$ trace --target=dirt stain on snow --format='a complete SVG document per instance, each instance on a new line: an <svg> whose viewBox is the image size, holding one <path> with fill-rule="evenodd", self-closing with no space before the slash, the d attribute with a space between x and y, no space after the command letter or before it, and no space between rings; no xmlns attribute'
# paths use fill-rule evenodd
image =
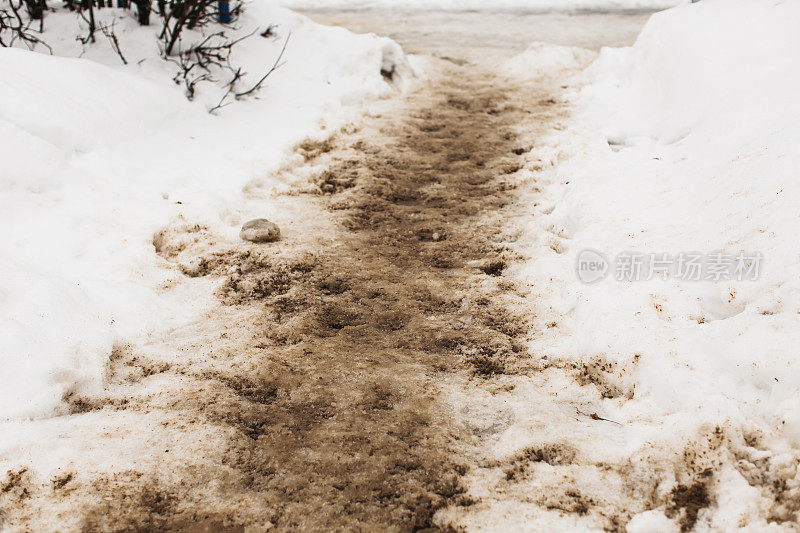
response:
<svg viewBox="0 0 800 533"><path fill-rule="evenodd" d="M794 526L798 511L797 462L766 456L760 436L715 426L676 447L644 447L621 459L600 459L593 449L601 442L612 448L625 439L624 426L597 414L602 401L625 402L633 396L632 370L595 355L580 362L552 360L527 351L526 340L538 328L556 328L559 323L536 324L523 290L504 274L519 258L509 246L508 219L513 213L520 160L532 140L515 135L519 124L541 136L567 113L556 94L557 79L523 86L470 65L442 61L438 78L327 139L306 141L296 148L303 162L284 170L309 177L289 196L298 214L318 219L324 238L307 234L268 245L230 244L203 225L181 220L154 236L154 249L182 275L201 283L213 280L220 306L205 318L147 346L118 345L111 354L104 391L68 397L71 425L98 429L89 450L78 450L51 475L37 475L37 463L13 468L0 477L0 524L9 531L81 531L444 530L467 527L534 527L540 517L548 524L622 532L635 514L653 510L663 513L685 532L699 527L717 504L715 491L723 465L731 466L769 501L769 522ZM514 431L505 456L492 447ZM520 400L537 408L515 412ZM126 457L124 441L136 442Z"/></svg>
<svg viewBox="0 0 800 533"><path fill-rule="evenodd" d="M450 528L434 519L437 511L448 505L469 505L460 479L469 468L456 451L470 435L454 423L438 398L441 383L453 375L477 381L508 372L504 361L523 348L516 338L525 331L524 320L505 310L510 284L501 275L514 256L497 237L503 223L502 210L512 201L512 174L518 170L519 146L512 128L529 109L520 104L520 88L486 72L442 62L442 76L404 98L384 115L367 117L364 123L320 142L308 141L298 147L308 166L318 169L306 190L306 208L324 207L336 222L335 247L223 245L203 226L187 223L168 228L154 237L155 250L191 277L219 278L218 296L223 306L199 327L203 334L173 342L181 355L164 363L132 347L118 347L110 364L109 385L101 395L68 398L76 413L134 412L163 419L165 428L199 427L225 444L197 457L185 457L167 448L148 458L149 467L82 473L37 492L22 508L11 498L2 498L9 525L35 528L46 509L56 501L64 520L86 530L178 530L239 531L243 528L409 530ZM157 378L157 392L144 386ZM551 105L543 116L556 116Z"/></svg>

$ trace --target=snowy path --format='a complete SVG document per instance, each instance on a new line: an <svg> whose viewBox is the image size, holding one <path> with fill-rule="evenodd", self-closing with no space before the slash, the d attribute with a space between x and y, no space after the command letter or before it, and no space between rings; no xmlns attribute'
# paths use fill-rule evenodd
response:
<svg viewBox="0 0 800 533"><path fill-rule="evenodd" d="M59 229L43 248L32 238L10 270L18 275L41 262L47 269L11 292L27 314L10 339L46 357L22 359L5 406L37 417L4 419L0 444L0 531L412 531L795 531L800 513L800 419L798 413L798 252L792 236L799 190L796 184L796 77L786 49L796 49L797 6L704 1L654 16L632 49L608 49L584 72L601 45L630 45L647 16L640 14L548 14L379 10L307 12L319 21L390 36L415 55L407 61L394 42L317 25L266 4L247 10L252 21L272 20L300 46L262 99L238 102L216 117L153 84L125 93L132 79L99 64L5 50L5 66L29 73L4 88L13 109L33 109L37 96L18 89L43 74L55 106L81 92L49 62L120 87L109 103L140 99L114 122L94 111L97 141L111 122L129 125L154 96L183 117L173 132L76 154L69 115L60 122L72 135L56 134L48 112L33 122L34 140L60 139L55 160L69 162L66 173L42 166L42 191L30 191L25 147L11 178L9 235L35 214L40 228ZM769 260L764 277L731 282L674 280L579 282L574 269L583 249L679 252L689 250L763 252ZM258 215L280 224L282 240L257 246L237 238L241 223ZM29 128L28 113L7 112L12 151ZM255 42L249 54L261 60L282 45L279 37ZM112 161L124 179L96 181ZM171 162L142 158L156 146ZM62 252L71 277L56 276ZM39 300L55 306L39 322ZM98 248L72 245L96 236ZM28 402L40 395L52 408ZM411 80L409 62L421 75Z"/></svg>
<svg viewBox="0 0 800 533"><path fill-rule="evenodd" d="M222 306L201 320L144 347L119 346L112 359L108 385L102 395L71 398L74 415L58 421L60 445L38 447L31 462L58 473L50 487L31 483L29 469L18 469L2 489L6 526L12 530L165 530L217 531L323 529L407 530L462 524L482 525L471 514L526 500L527 494L495 495L476 501L464 491L485 482L478 464L487 441L507 426L506 408L486 400L514 389L503 376L521 375L529 386L532 369L524 342L530 313L522 287L500 273L515 260L506 222L516 211L513 175L520 167L520 155L531 147L518 132L545 134L567 112L555 98L563 80L543 78L539 84L524 85L472 60L498 60L523 46L521 40L495 45L476 40L459 56L459 42L419 41L416 50L447 57L427 63L432 78L405 96L375 105L361 124L348 126L328 140L306 142L298 148L298 157L282 171L298 176L296 190L279 200L288 216L308 219L277 246L220 245L211 233L191 221L167 229L155 240L157 251L191 276L216 285ZM550 500L534 504L582 517L590 504L554 483ZM523 457L504 464L479 464L493 472L524 472ZM573 452L549 447L546 456L528 460L557 464ZM614 16L622 34L633 35L642 19ZM472 39L463 28L480 28L478 19L453 25L452 39ZM248 201L257 204L266 192L253 188ZM548 423L562 419L557 401ZM88 447L68 450L69 438ZM594 438L578 420L585 441ZM607 507L625 507L624 499Z"/></svg>
<svg viewBox="0 0 800 533"><path fill-rule="evenodd" d="M384 102L385 112L374 112L358 127L347 128L331 139L299 146L304 161L286 172L309 172L322 195L287 197L286 208L305 212L328 211L307 234L274 246L219 246L203 228L189 224L164 231L156 241L157 251L194 277L222 278L219 295L225 305L199 323L143 348L119 347L112 360L110 383L101 397L72 397L75 422L70 431L83 441L87 431L99 431L119 447L105 465L85 465L83 472L64 472L50 491L27 485L23 469L4 492L19 496L6 516L7 525L46 529L49 521L92 529L155 527L185 529L198 522L212 529L271 523L282 528L419 528L432 526L435 511L460 500L460 476L470 467L459 458L464 432L438 398L444 382L472 380L481 388L489 377L504 372L504 360L524 347L516 340L524 331L523 319L507 311L504 302L513 296L513 285L499 276L511 257L503 243L503 208L513 200L505 177L518 169L521 148L512 129L532 108L519 106L520 97L543 103L534 108L542 125L553 121L559 113L543 89L526 90L481 69L438 62L438 76L400 101ZM132 428L143 439L124 437ZM135 446L149 450L131 458Z"/></svg>

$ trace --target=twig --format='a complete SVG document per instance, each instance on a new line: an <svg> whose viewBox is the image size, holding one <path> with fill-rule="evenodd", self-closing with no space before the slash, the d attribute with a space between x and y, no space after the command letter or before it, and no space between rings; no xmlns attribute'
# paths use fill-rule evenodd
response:
<svg viewBox="0 0 800 533"><path fill-rule="evenodd" d="M115 51L123 63L123 64L127 65L128 63L123 54L120 47L117 37L115 33L115 27L116 19L113 19L110 27L104 24L100 26L100 29L103 34L109 41L113 50Z"/></svg>
<svg viewBox="0 0 800 533"><path fill-rule="evenodd" d="M601 417L595 412L591 413L592 414L582 412L581 410L576 408L576 412L580 415L590 417L592 420L605 421L616 424L620 426L624 425L613 420L608 419Z"/></svg>
<svg viewBox="0 0 800 533"><path fill-rule="evenodd" d="M225 100L233 93L233 89L236 83L243 75L241 68L238 68L234 73L233 77L227 85L227 89L219 101L218 104L209 110L209 113L213 113L213 112L226 106L231 104L232 102L225 103Z"/></svg>
<svg viewBox="0 0 800 533"><path fill-rule="evenodd" d="M287 36L280 53L272 66L252 88L246 91L239 93L235 93L235 96L238 98L245 96L254 92L258 90L267 77L273 73L278 68L284 64L280 62L286 50L291 33L291 31Z"/></svg>

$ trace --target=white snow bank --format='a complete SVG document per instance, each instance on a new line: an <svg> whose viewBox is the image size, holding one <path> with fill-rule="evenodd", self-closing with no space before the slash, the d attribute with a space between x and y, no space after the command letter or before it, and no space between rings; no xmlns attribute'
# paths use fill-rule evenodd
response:
<svg viewBox="0 0 800 533"><path fill-rule="evenodd" d="M246 184L256 182L275 189L288 186L270 177L294 145L308 135L342 122L360 101L392 92L380 72L395 65L398 76L407 71L402 52L393 41L322 26L266 2L253 2L240 22L240 34L275 23L275 38L255 36L239 44L233 59L249 73L250 84L273 63L290 32L284 65L273 73L258 96L223 108L217 117L206 112L223 94L220 88L208 84L190 104L172 80L175 66L158 58L153 33L156 28L140 28L126 10L104 9L97 16L117 19L116 31L129 66L123 66L104 38L86 47L75 41L78 16L67 13L48 13L44 38L60 56L83 56L80 60L0 47L0 241L4 253L0 259L0 355L4 370L0 393L0 419L57 414L64 394L101 383L105 364L115 342L131 342L186 321L214 302L187 287L175 286L180 276L155 254L152 235L178 217L208 226L214 232L235 239L241 222L236 209Z"/></svg>
<svg viewBox="0 0 800 533"><path fill-rule="evenodd" d="M100 143L114 143L151 132L182 108L184 98L174 92L167 92L158 86L129 73L111 72L100 64L78 59L68 59L39 54L34 55L15 49L4 49L2 61L3 76L0 80L0 116L5 124L13 124L27 134L63 148L86 152ZM151 113L142 114L140 110L151 108ZM115 98L108 98L109 92Z"/></svg>
<svg viewBox="0 0 800 533"><path fill-rule="evenodd" d="M650 10L663 9L687 2L689 0L495 0L490 2L485 0L277 0L282 6L298 9L386 9L468 11L514 11L537 12L564 11L605 11L628 10Z"/></svg>
<svg viewBox="0 0 800 533"><path fill-rule="evenodd" d="M800 36L794 35L798 19L797 3L762 0L720 2L712 0L652 15L633 48L627 49L606 49L590 71L595 77L595 84L585 90L595 105L610 104L605 108L604 127L607 135L613 138L648 137L661 143L671 143L698 129L714 132L713 138L730 143L730 135L738 135L742 140L759 136L748 127L763 127L768 134L771 127L788 125L787 114L798 108L797 97L800 80L792 53L800 47ZM774 139L792 137L781 132L773 132Z"/></svg>
<svg viewBox="0 0 800 533"><path fill-rule="evenodd" d="M604 50L587 72L589 84L578 96L581 109L569 127L532 152L532 158L553 166L536 185L545 190L532 194L533 216L523 246L531 259L519 273L533 286L533 300L542 321L555 325L538 333L532 349L555 360L582 361L592 366L610 398L597 398L599 416L624 424L630 450L668 447L679 452L694 436L718 425L740 440L742 449L752 446L776 465L800 448L800 245L797 235L800 225L800 151L800 73L799 3L764 0L706 0L653 15L632 48ZM578 281L575 262L587 247L602 253L611 262L622 252L666 254L674 270L678 253L764 254L758 279L680 280L673 269L668 280L616 281L613 263L606 278L591 285ZM759 499L760 492L734 489L737 483L748 485L734 469L717 486L719 502ZM740 519L739 526L766 527L766 505L755 505L760 510ZM739 519L722 512L706 516L712 528L727 529ZM642 277L648 277L650 257L644 255ZM634 521L638 529L650 522L643 516Z"/></svg>

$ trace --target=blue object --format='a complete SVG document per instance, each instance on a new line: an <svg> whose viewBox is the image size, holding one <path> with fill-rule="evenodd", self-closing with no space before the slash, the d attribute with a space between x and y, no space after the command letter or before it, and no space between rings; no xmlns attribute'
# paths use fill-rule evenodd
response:
<svg viewBox="0 0 800 533"><path fill-rule="evenodd" d="M230 11L229 0L218 0L219 23L229 23L233 20Z"/></svg>

